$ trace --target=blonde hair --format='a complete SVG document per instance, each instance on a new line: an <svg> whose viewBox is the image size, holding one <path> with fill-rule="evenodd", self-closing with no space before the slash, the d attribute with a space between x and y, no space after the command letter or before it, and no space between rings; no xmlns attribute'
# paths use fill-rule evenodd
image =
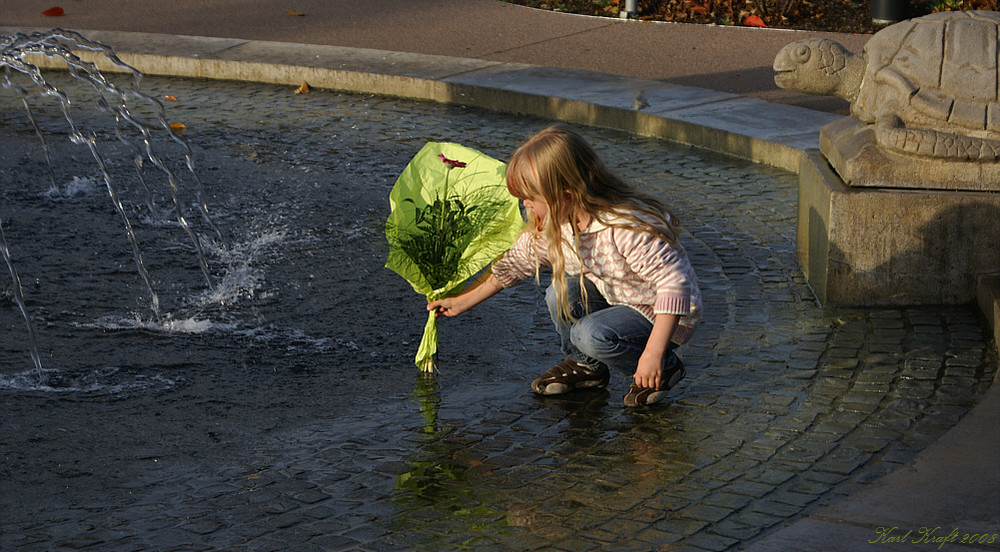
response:
<svg viewBox="0 0 1000 552"><path fill-rule="evenodd" d="M516 150L509 161L506 173L507 189L513 196L534 201L544 201L548 208L548 217L539 221L530 210L525 231L548 238L548 256L552 266L552 282L557 296L560 316L566 321L574 321L568 299L562 243L572 244L572 250L576 251L578 232L575 221L585 215L608 226L633 229L655 235L672 245L677 245L680 228L678 221L662 202L633 188L608 168L589 144L578 134L564 125L553 125L536 133ZM570 221L571 236L564 236L559 221ZM581 270L580 279L583 304L588 304Z"/></svg>

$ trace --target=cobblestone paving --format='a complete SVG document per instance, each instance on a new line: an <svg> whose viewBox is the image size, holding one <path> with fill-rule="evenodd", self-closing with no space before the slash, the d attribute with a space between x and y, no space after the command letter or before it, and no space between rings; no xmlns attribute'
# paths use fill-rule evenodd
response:
<svg viewBox="0 0 1000 552"><path fill-rule="evenodd" d="M527 382L557 358L539 290L527 284L442 327L442 375L429 381L413 375L407 361L419 332L400 342L358 338L354 350L335 365L316 354L294 388L291 374L227 377L221 358L218 373L191 373L188 387L104 400L5 392L2 483L0 549L187 550L732 550L858 489L907 462L956 423L985 391L997 369L981 319L972 307L837 310L819 309L794 260L795 175L718 156L596 129L585 131L614 169L667 199L690 232L683 238L700 279L706 302L704 321L695 340L680 351L689 373L666 405L635 410L623 408L624 374L603 391L542 398L531 395ZM371 183L380 199L416 147L430 139L462 142L502 158L543 122L457 108L318 94L288 102L288 90L207 83L154 82L151 87L183 88L190 128L201 118L224 128L226 151L249 162L328 167L334 173ZM89 416L132 417L150 433L164 435L137 448L113 437L79 433L71 450L54 449L43 436ZM191 435L202 430L202 416L241 437L208 446ZM368 335L403 324L420 330L420 317L357 322ZM378 371L331 386L333 373L349 372L370 355ZM105 489L95 467L73 469L81 454L119 476ZM293 352L257 366L275 371ZM168 405L179 413L157 418ZM272 123L256 122L264 110ZM280 394L284 401L256 402Z"/></svg>

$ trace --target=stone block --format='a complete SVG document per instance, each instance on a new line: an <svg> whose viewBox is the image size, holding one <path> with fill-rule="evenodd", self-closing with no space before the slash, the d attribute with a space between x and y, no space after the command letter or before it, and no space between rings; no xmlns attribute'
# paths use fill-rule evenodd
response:
<svg viewBox="0 0 1000 552"><path fill-rule="evenodd" d="M976 296L976 279L980 274L997 272L1000 260L1000 193L985 191L957 191L850 187L846 185L819 151L810 151L804 155L801 167L796 251L801 267L820 302L827 306L894 306L928 304L962 304L972 302Z"/></svg>
<svg viewBox="0 0 1000 552"><path fill-rule="evenodd" d="M879 147L874 140L874 125L864 123L852 117L846 117L823 126L820 131L820 148L842 180L851 187L920 189L935 189L959 191L987 191L1000 192L1000 163L994 162L944 160L931 157L902 154Z"/></svg>
<svg viewBox="0 0 1000 552"><path fill-rule="evenodd" d="M1000 272L997 273L980 275L977 287L977 300L980 308L987 319L993 330L994 342L1000 355ZM997 371L997 378L1000 379L1000 371Z"/></svg>

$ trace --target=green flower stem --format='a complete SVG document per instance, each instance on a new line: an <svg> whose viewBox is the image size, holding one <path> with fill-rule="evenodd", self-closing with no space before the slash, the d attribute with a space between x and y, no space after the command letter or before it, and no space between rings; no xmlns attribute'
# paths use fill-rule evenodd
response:
<svg viewBox="0 0 1000 552"><path fill-rule="evenodd" d="M424 330L422 339L415 357L415 362L422 372L430 374L436 372L437 368L436 356L438 343L437 320L436 313L432 311L428 313L428 318Z"/></svg>
<svg viewBox="0 0 1000 552"><path fill-rule="evenodd" d="M429 311L421 341L415 357L415 363L423 373L430 374L437 373L438 329L436 311ZM463 286L461 282L453 288L448 288L434 291L426 296L427 301L430 302L447 296Z"/></svg>
<svg viewBox="0 0 1000 552"><path fill-rule="evenodd" d="M441 197L442 201L441 212L438 230L443 233L446 215L446 211L448 203L448 182L451 171L453 167L450 166L446 169L443 189L443 193Z"/></svg>

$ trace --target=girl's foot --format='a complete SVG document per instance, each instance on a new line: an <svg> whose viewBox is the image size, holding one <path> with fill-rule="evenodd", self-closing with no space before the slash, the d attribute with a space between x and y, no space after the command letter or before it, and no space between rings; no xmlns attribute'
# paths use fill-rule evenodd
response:
<svg viewBox="0 0 1000 552"><path fill-rule="evenodd" d="M606 387L609 383L610 375L608 368L601 363L596 370L592 370L568 358L551 368L541 376L532 381L531 387L537 393L543 395L563 394L574 389L598 389Z"/></svg>
<svg viewBox="0 0 1000 552"><path fill-rule="evenodd" d="M661 385L659 389L647 388L640 387L632 383L628 392L624 399L625 406L632 407L655 404L663 399L669 390L685 377L686 373L682 362L675 354L671 352L671 357L663 371L661 378Z"/></svg>

